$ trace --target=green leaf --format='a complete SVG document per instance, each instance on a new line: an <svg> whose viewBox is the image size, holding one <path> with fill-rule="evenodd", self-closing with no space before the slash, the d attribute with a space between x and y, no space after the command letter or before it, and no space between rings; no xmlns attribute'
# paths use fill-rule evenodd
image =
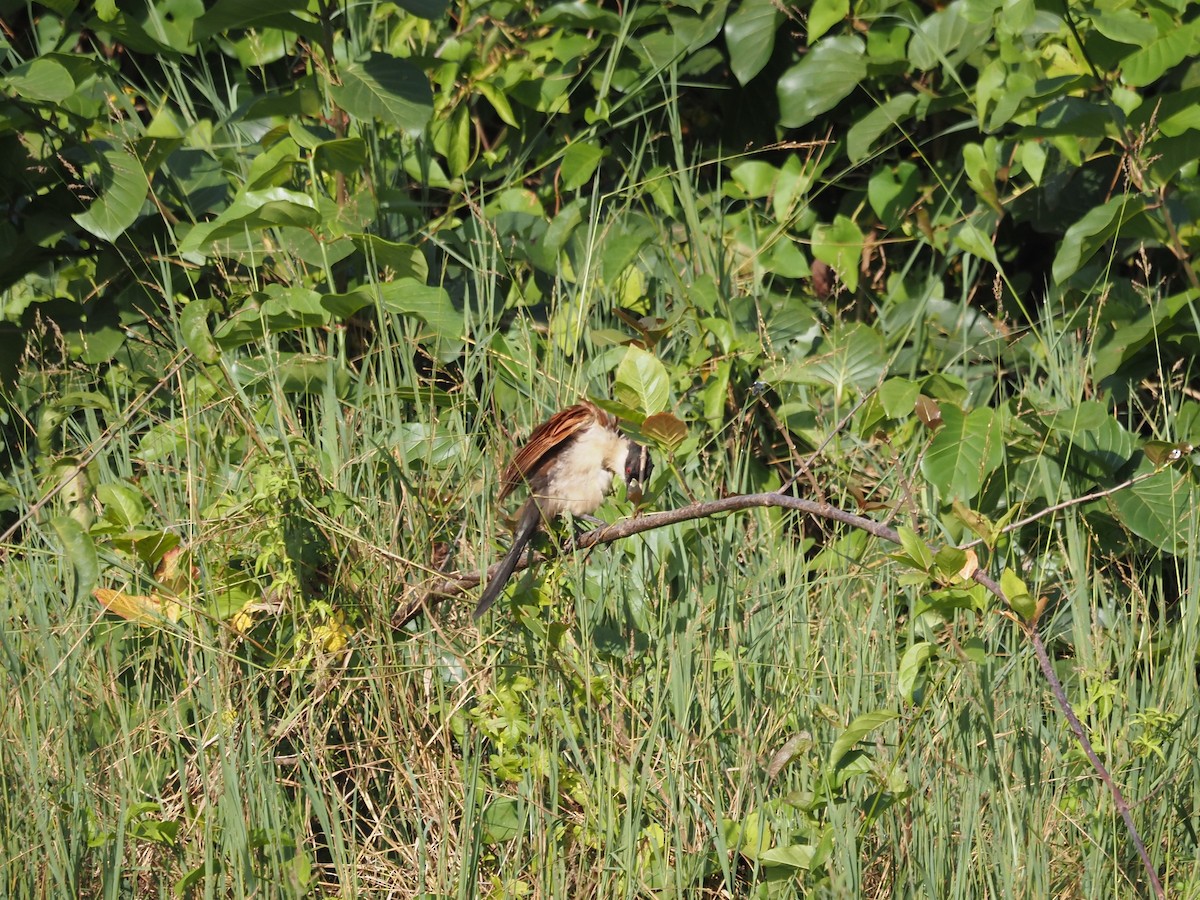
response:
<svg viewBox="0 0 1200 900"><path fill-rule="evenodd" d="M848 327L840 327L827 337L827 343L817 355L799 362L783 363L763 371L762 378L766 382L784 381L833 387L839 394L850 388L865 390L877 384L886 364L886 356L880 332L862 323L856 323Z"/></svg>
<svg viewBox="0 0 1200 900"><path fill-rule="evenodd" d="M250 396L269 396L280 390L286 394L319 395L331 388L340 394L348 383L347 373L329 358L315 358L305 353L277 353L267 357L242 357L228 367L229 378Z"/></svg>
<svg viewBox="0 0 1200 900"><path fill-rule="evenodd" d="M261 31L267 28L298 34L315 43L321 42L323 36L320 25L294 13L307 11L309 4L306 0L273 0L269 3L263 3L258 0L218 0L202 15L194 20L191 37L198 42L206 41L216 35L244 31Z"/></svg>
<svg viewBox="0 0 1200 900"><path fill-rule="evenodd" d="M419 133L432 116L433 100L431 88L425 74L411 62L383 53L372 53L364 63L347 62L339 69L342 85L329 85L335 102L354 117L366 120L376 119L394 125L411 134Z"/></svg>
<svg viewBox="0 0 1200 900"><path fill-rule="evenodd" d="M368 156L366 143L360 138L345 138L345 139L322 141L313 150L313 162L324 172L337 172L348 175L353 175L359 172L367 162Z"/></svg>
<svg viewBox="0 0 1200 900"><path fill-rule="evenodd" d="M1168 137L1176 137L1191 131L1200 130L1200 103L1188 102L1187 104L1168 113L1164 107L1158 120L1158 127L1161 133ZM1196 93L1194 88L1189 93L1188 101L1193 101ZM1156 147L1158 142L1151 142L1150 146Z"/></svg>
<svg viewBox="0 0 1200 900"><path fill-rule="evenodd" d="M427 282L429 273L427 260L419 247L408 243L392 242L373 234L357 234L352 236L355 243L366 256L374 271L390 279L410 278L423 283Z"/></svg>
<svg viewBox="0 0 1200 900"><path fill-rule="evenodd" d="M741 823L740 838L738 849L742 856L750 860L758 860L761 854L769 850L773 840L773 832L771 826L770 818L764 809L760 807L749 813Z"/></svg>
<svg viewBox="0 0 1200 900"><path fill-rule="evenodd" d="M605 235L601 252L601 269L604 280L611 284L617 281L645 246L657 233L658 229L653 220L639 213L627 212L619 216Z"/></svg>
<svg viewBox="0 0 1200 900"><path fill-rule="evenodd" d="M1001 418L990 409L977 409L966 415L956 406L947 404L942 406L943 427L936 434L921 461L921 469L926 479L938 489L943 501L968 500L977 495L987 477L999 467L1003 460L1004 451Z"/></svg>
<svg viewBox="0 0 1200 900"><path fill-rule="evenodd" d="M758 855L758 862L765 866L784 866L788 868L806 871L811 869L818 849L817 845L795 843L782 847L773 847L764 851Z"/></svg>
<svg viewBox="0 0 1200 900"><path fill-rule="evenodd" d="M244 186L246 190L257 190L287 185L294 176L297 166L301 164L297 142L288 136L275 141L266 151L257 155L251 162Z"/></svg>
<svg viewBox="0 0 1200 900"><path fill-rule="evenodd" d="M806 258L803 253L794 242L785 236L781 237L761 259L763 270L777 274L789 279L806 278L811 277L811 269Z"/></svg>
<svg viewBox="0 0 1200 900"><path fill-rule="evenodd" d="M983 665L987 659L988 655L988 649L983 639L977 636L973 636L967 638L961 642L960 646L966 658L971 662L977 665Z"/></svg>
<svg viewBox="0 0 1200 900"><path fill-rule="evenodd" d="M855 36L840 36L821 41L796 65L786 71L776 83L780 110L779 124L786 128L796 128L809 123L821 114L830 110L851 93L866 74L867 69L863 42Z"/></svg>
<svg viewBox="0 0 1200 900"><path fill-rule="evenodd" d="M878 396L884 412L888 418L897 419L905 418L913 412L917 398L920 393L920 386L914 382L903 378L889 378L879 387Z"/></svg>
<svg viewBox="0 0 1200 900"><path fill-rule="evenodd" d="M74 221L94 236L110 242L117 240L137 219L148 192L148 179L137 158L123 151L111 150L101 155L102 168L97 190L98 196L85 212L72 216Z"/></svg>
<svg viewBox="0 0 1200 900"><path fill-rule="evenodd" d="M1083 401L1076 405L1057 411L1042 413L1041 418L1046 427L1061 434L1065 438L1073 440L1082 435L1100 428L1112 418L1107 405L1099 401Z"/></svg>
<svg viewBox="0 0 1200 900"><path fill-rule="evenodd" d="M810 47L834 25L840 22L849 15L849 0L813 0L807 22L807 39Z"/></svg>
<svg viewBox="0 0 1200 900"><path fill-rule="evenodd" d="M745 85L759 73L769 60L773 51L777 32L783 16L775 0L744 0L725 21L724 32L730 63L730 67L740 84Z"/></svg>
<svg viewBox="0 0 1200 900"><path fill-rule="evenodd" d="M898 669L897 686L897 692L910 703L915 702L914 697L915 688L924 668L925 664L934 654L935 649L932 644L923 641L911 645L902 656Z"/></svg>
<svg viewBox="0 0 1200 900"><path fill-rule="evenodd" d="M375 295L367 285L348 292L327 294L321 297L321 304L335 319L344 320L360 310L376 303Z"/></svg>
<svg viewBox="0 0 1200 900"><path fill-rule="evenodd" d="M961 0L957 0L941 10L923 19L914 29L908 48L909 61L919 70L925 71L940 65L946 66L951 77L958 77L953 68L955 62L968 56L984 43L992 33L990 18L983 22L974 22L965 14L966 4Z"/></svg>
<svg viewBox="0 0 1200 900"><path fill-rule="evenodd" d="M520 127L506 95L499 89L489 82L476 82L475 87L479 92L491 105L500 119L510 126L515 128Z"/></svg>
<svg viewBox="0 0 1200 900"><path fill-rule="evenodd" d="M993 224L996 220L995 215L990 213L985 206L950 229L950 237L953 244L964 251L994 265L998 264L995 248L988 234L980 227L980 223L986 223L989 215Z"/></svg>
<svg viewBox="0 0 1200 900"><path fill-rule="evenodd" d="M928 572L932 569L934 562L933 554L927 544L908 526L901 525L897 528L903 553L896 556L902 556L907 563L917 570L923 572Z"/></svg>
<svg viewBox="0 0 1200 900"><path fill-rule="evenodd" d="M987 608L986 590L982 585L974 584L968 588L954 587L937 589L921 595L913 606L912 613L914 617L922 617L930 611L946 622L951 622L957 610L971 610L979 612Z"/></svg>
<svg viewBox="0 0 1200 900"><path fill-rule="evenodd" d="M1046 150L1039 141L1030 140L1021 142L1019 152L1019 158L1021 164L1035 185L1041 185L1048 155Z"/></svg>
<svg viewBox="0 0 1200 900"><path fill-rule="evenodd" d="M556 24L565 29L573 29L586 30L593 29L615 35L621 31L621 18L614 13L584 0L571 0L550 6L537 18L536 25Z"/></svg>
<svg viewBox="0 0 1200 900"><path fill-rule="evenodd" d="M897 229L903 227L907 220L907 213L916 200L920 183L917 165L906 161L898 164L893 168L882 167L875 172L868 183L868 199L872 208L879 217L884 226L890 229Z"/></svg>
<svg viewBox="0 0 1200 900"><path fill-rule="evenodd" d="M0 83L11 90L18 96L30 101L41 102L58 103L70 97L76 91L76 84L67 68L56 61L45 59L35 59L15 67Z"/></svg>
<svg viewBox="0 0 1200 900"><path fill-rule="evenodd" d="M997 195L996 180L997 166L996 153L998 146L994 139L988 138L984 144L969 142L962 146L962 166L969 183L978 196L999 212L1000 207Z"/></svg>
<svg viewBox="0 0 1200 900"><path fill-rule="evenodd" d="M425 285L409 277L377 285L382 307L386 310L398 314L416 317L428 325L434 335L444 340L457 342L463 338L463 315L454 306L448 294L443 288Z"/></svg>
<svg viewBox="0 0 1200 900"><path fill-rule="evenodd" d="M982 538L988 547L994 547L999 533L999 526L983 514L956 500L952 504L954 515L978 537ZM1019 507L1015 505L1009 508L1006 518L1011 518Z"/></svg>
<svg viewBox="0 0 1200 900"><path fill-rule="evenodd" d="M151 426L140 438L134 457L144 463L158 462L183 453L188 441L186 424L176 418L163 423Z"/></svg>
<svg viewBox="0 0 1200 900"><path fill-rule="evenodd" d="M111 360L126 340L126 332L121 323L118 311L114 306L103 305L88 315L77 335L79 340L78 348L72 346L72 351L77 351L80 359L90 365L96 365Z"/></svg>
<svg viewBox="0 0 1200 900"><path fill-rule="evenodd" d="M799 155L792 153L787 156L779 168L779 176L773 190L773 211L780 221L793 220L813 185L815 176L820 169L820 164L813 166L804 162Z"/></svg>
<svg viewBox="0 0 1200 900"><path fill-rule="evenodd" d="M471 141L472 129L469 106L463 103L456 108L450 118L449 125L449 141L446 154L447 170L452 177L459 177L466 172L471 162Z"/></svg>
<svg viewBox="0 0 1200 900"><path fill-rule="evenodd" d="M1142 214L1145 208L1145 200L1138 195L1122 194L1114 197L1102 205L1093 208L1081 219L1069 227L1064 235L1054 260L1052 270L1055 283L1062 284L1079 270L1091 257L1124 231L1129 222Z"/></svg>
<svg viewBox="0 0 1200 900"><path fill-rule="evenodd" d="M275 226L290 225L301 227L313 227L321 221L321 215L314 201L308 195L278 187L257 191L247 191L238 196L232 204L213 221L195 226L180 243L180 252L185 255L195 254L209 255L213 243Z"/></svg>
<svg viewBox="0 0 1200 900"><path fill-rule="evenodd" d="M916 103L917 97L911 93L901 93L890 98L854 123L849 129L846 139L847 155L852 163L857 163L868 157L876 140L895 129L898 124L907 119Z"/></svg>
<svg viewBox="0 0 1200 900"><path fill-rule="evenodd" d="M1110 40L1139 47L1149 46L1157 39L1159 32L1153 23L1139 15L1132 8L1103 10L1099 6L1092 16L1092 23L1098 32Z"/></svg>
<svg viewBox="0 0 1200 900"><path fill-rule="evenodd" d="M580 199L565 205L550 222L543 236L542 246L549 249L555 255L562 251L576 228L583 223L583 211L585 207L585 201Z"/></svg>
<svg viewBox="0 0 1200 900"><path fill-rule="evenodd" d="M652 354L638 347L630 346L616 369L613 392L615 400L627 407L651 415L662 412L669 402L670 381L666 368L662 362Z"/></svg>
<svg viewBox="0 0 1200 900"><path fill-rule="evenodd" d="M1196 529L1197 511L1200 507L1200 488L1189 473L1168 467L1107 498L1109 507L1125 527L1157 548L1173 554L1188 553ZM1147 457L1139 468L1138 474L1149 473L1155 469L1155 464Z"/></svg>
<svg viewBox="0 0 1200 900"><path fill-rule="evenodd" d="M837 274L849 291L856 291L858 284L859 270L864 240L861 232L852 220L845 216L837 215L832 225L818 225L813 229L812 240L812 252L816 258L828 264Z"/></svg>
<svg viewBox="0 0 1200 900"><path fill-rule="evenodd" d="M203 300L194 300L184 307L180 317L180 334L186 347L203 363L214 363L219 357L219 348L213 337L209 326L208 315L222 311L220 301L210 298Z"/></svg>
<svg viewBox="0 0 1200 900"><path fill-rule="evenodd" d="M161 562L166 553L180 545L181 541L178 535L160 530L136 528L110 538L112 546L127 553L136 554L144 564L153 569Z"/></svg>
<svg viewBox="0 0 1200 900"><path fill-rule="evenodd" d="M1025 622L1031 621L1036 611L1036 603L1022 579L1010 568L1006 567L1001 576L1000 583L1001 589L1013 610Z"/></svg>
<svg viewBox="0 0 1200 900"><path fill-rule="evenodd" d="M967 552L959 548L948 546L942 546L934 556L934 563L940 580L945 583L949 583L955 580L967 563Z"/></svg>
<svg viewBox="0 0 1200 900"><path fill-rule="evenodd" d="M876 711L863 714L854 719L846 729L835 741L831 750L828 765L830 769L836 769L846 755L853 749L856 744L876 729L898 718L898 713L886 711Z"/></svg>
<svg viewBox="0 0 1200 900"><path fill-rule="evenodd" d="M433 21L441 19L449 5L449 0L396 0L398 6L419 17Z"/></svg>
<svg viewBox="0 0 1200 900"><path fill-rule="evenodd" d="M482 838L485 843L492 844L507 842L517 837L523 831L524 817L521 812L522 805L515 800L509 799L497 799L488 804L481 816Z"/></svg>
<svg viewBox="0 0 1200 900"><path fill-rule="evenodd" d="M1194 52L1193 48L1200 26L1200 20L1195 20L1184 26L1168 28L1156 39L1123 59L1121 70L1122 81L1128 85L1138 87L1150 85Z"/></svg>
<svg viewBox="0 0 1200 900"><path fill-rule="evenodd" d="M99 484L96 489L96 494L104 508L103 515L105 519L126 529L134 528L144 520L145 510L141 494L129 485L121 482Z"/></svg>
<svg viewBox="0 0 1200 900"><path fill-rule="evenodd" d="M568 145L564 153L561 168L563 190L571 191L577 190L589 182L600 163L609 154L606 149L584 141L575 141Z"/></svg>
<svg viewBox="0 0 1200 900"><path fill-rule="evenodd" d="M730 170L730 177L734 182L744 193L747 198L756 199L766 197L771 195L780 176L780 170L775 166L761 160L747 160L734 165Z"/></svg>
<svg viewBox="0 0 1200 900"><path fill-rule="evenodd" d="M80 602L86 599L99 580L99 566L97 553L92 539L78 522L67 516L57 516L50 523L62 545L64 556L71 564L74 574L74 588L73 595L76 602Z"/></svg>
<svg viewBox="0 0 1200 900"><path fill-rule="evenodd" d="M1136 365L1140 355L1147 352L1146 348L1158 344L1167 336L1196 332L1192 321L1192 309L1196 300L1200 298L1200 290L1193 289L1155 301L1146 312L1132 321L1117 321L1111 331L1100 331L1092 355L1092 377L1098 381L1116 373L1129 364Z"/></svg>
<svg viewBox="0 0 1200 900"><path fill-rule="evenodd" d="M268 333L277 333L298 328L323 326L329 323L329 313L321 303L322 297L318 292L302 285L288 285L269 284L260 292L256 292L251 299L258 307L267 326Z"/></svg>

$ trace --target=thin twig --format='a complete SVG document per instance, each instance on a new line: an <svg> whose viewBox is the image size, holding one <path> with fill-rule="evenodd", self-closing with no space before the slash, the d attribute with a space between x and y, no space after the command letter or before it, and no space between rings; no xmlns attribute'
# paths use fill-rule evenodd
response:
<svg viewBox="0 0 1200 900"><path fill-rule="evenodd" d="M1133 477L1113 487L1096 491L1079 497L1069 499L1045 508L1025 518L1009 524L1002 528L999 533L1004 534L1011 532L1053 513L1111 495L1128 488L1157 474L1161 470L1157 469ZM979 538L961 546L960 549L970 549L985 542L985 538Z"/></svg>

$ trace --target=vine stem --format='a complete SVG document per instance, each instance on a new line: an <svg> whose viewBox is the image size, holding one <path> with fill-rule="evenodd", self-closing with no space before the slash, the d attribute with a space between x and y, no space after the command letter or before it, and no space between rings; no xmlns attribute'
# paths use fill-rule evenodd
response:
<svg viewBox="0 0 1200 900"><path fill-rule="evenodd" d="M891 527L828 504L776 492L737 495L689 504L683 507L641 515L598 527L579 536L573 545L576 551L585 550L655 529L719 514L757 508L786 508L817 518L838 522L861 530L890 543L900 544L900 534ZM1019 617L998 583L984 571L978 569L972 577L1003 604L1006 614L1017 623L1032 646L1041 671L1076 740L1110 793L1142 862L1148 880L1157 898L1166 897L1158 874L1134 822L1131 809L1122 792L1094 748L1073 709L1037 629L1036 614L1032 622ZM479 584L482 579L477 572L454 578L447 578L423 590L419 599L400 608L393 617L393 626L400 627L441 600L454 597ZM546 555L530 551L518 562L517 571L544 559ZM498 568L498 564L488 570L488 576Z"/></svg>

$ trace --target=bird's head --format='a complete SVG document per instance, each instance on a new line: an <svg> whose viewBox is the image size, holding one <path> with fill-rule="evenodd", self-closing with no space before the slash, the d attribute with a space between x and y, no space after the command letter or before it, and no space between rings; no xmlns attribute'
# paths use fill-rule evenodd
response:
<svg viewBox="0 0 1200 900"><path fill-rule="evenodd" d="M624 475L627 486L627 497L636 504L640 502L644 491L650 479L654 467L648 448L629 440L624 469Z"/></svg>

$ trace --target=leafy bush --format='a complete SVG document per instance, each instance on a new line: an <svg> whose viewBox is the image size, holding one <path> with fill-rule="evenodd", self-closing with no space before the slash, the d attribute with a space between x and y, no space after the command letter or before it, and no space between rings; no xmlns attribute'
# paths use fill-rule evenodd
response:
<svg viewBox="0 0 1200 900"><path fill-rule="evenodd" d="M488 881L496 894L1000 893L1019 877L1032 894L1124 894L1148 877L1091 781L1086 761L1041 707L1046 693L1026 650L1043 633L1089 737L1120 776L1161 877L1182 892L1195 880L1195 798L1194 571L1200 414L1191 367L1198 351L1196 21L1186 4L955 1L936 10L906 2L555 4L401 2L360 5L148 2L6 8L0 146L6 168L0 250L6 669L13 676L0 760L7 802L1 831L42 861L4 869L13 895L151 891L306 894L322 882L352 896L401 882L432 895ZM803 495L899 524L900 552L779 509L672 524L577 566L555 566L515 588L517 621L491 645L450 614L393 635L385 624L444 574L485 566L499 448L580 392L604 398L659 455L653 506L763 490ZM1010 608L970 581L974 564L1004 577Z"/></svg>

